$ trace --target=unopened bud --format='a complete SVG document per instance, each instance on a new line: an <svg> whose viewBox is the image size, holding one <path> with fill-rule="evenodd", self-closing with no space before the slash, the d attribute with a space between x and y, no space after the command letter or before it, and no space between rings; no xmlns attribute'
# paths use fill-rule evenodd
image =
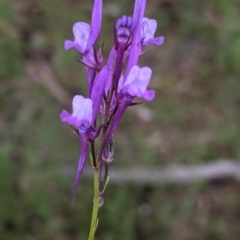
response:
<svg viewBox="0 0 240 240"><path fill-rule="evenodd" d="M117 44L126 43L129 41L131 35L133 22L131 17L124 15L120 18L119 18L115 26L116 34L116 38Z"/></svg>
<svg viewBox="0 0 240 240"><path fill-rule="evenodd" d="M106 148L104 150L102 156L102 160L108 163L112 162L114 158L114 142L112 138L109 143L108 143Z"/></svg>

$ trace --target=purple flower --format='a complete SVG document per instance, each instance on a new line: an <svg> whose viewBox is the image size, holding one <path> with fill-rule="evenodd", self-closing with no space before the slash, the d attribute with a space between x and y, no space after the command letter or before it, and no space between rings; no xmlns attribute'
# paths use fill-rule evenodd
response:
<svg viewBox="0 0 240 240"><path fill-rule="evenodd" d="M132 18L128 16L124 15L122 17L118 19L116 24L115 27L115 35L116 33L115 40L116 48L118 48L118 45L121 44L125 45L125 44L129 42L132 33L133 25Z"/></svg>
<svg viewBox="0 0 240 240"><path fill-rule="evenodd" d="M115 26L115 48L117 52L116 57L115 76L114 86L116 90L118 83L121 74L123 63L124 52L128 49L129 46L131 41L131 37L133 32L133 22L131 17L124 15L120 18L119 18Z"/></svg>
<svg viewBox="0 0 240 240"><path fill-rule="evenodd" d="M125 94L127 94L133 97L135 97L144 98L145 100L150 101L154 98L155 94L156 93L152 90L147 90L147 87L150 81L152 71L149 67L145 67L141 68L136 65L131 68L131 69L125 81L124 82L124 77L122 76L119 82L118 88L118 92L122 91Z"/></svg>
<svg viewBox="0 0 240 240"><path fill-rule="evenodd" d="M72 102L73 113L71 114L64 110L62 112L60 116L60 117L63 122L67 122L71 125L75 126L78 129L81 136L81 152L80 157L78 162L78 166L75 179L73 193L72 201L72 205L73 205L75 198L78 184L83 170L87 155L89 142L88 141L88 135L87 131L90 127L92 123L92 100L84 97L80 95L75 95Z"/></svg>
<svg viewBox="0 0 240 240"><path fill-rule="evenodd" d="M74 47L81 53L85 53L86 51L87 43L88 43L91 31L91 28L87 23L83 22L78 22L73 25L73 29L72 29L74 36L74 41L68 40L65 41L64 46L65 50L67 50L73 47Z"/></svg>
<svg viewBox="0 0 240 240"><path fill-rule="evenodd" d="M147 45L151 45L153 44L158 45L162 45L164 41L164 37L162 36L155 38L154 37L155 32L157 28L157 21L153 19L150 19L145 17L142 19L141 30L141 36L143 40L143 46Z"/></svg>
<svg viewBox="0 0 240 240"><path fill-rule="evenodd" d="M81 53L85 54L90 49L91 49L94 44L99 36L101 27L102 15L102 0L95 0L94 3L92 15L92 27L88 24L84 22L78 22L73 25L73 28L74 40L66 40L64 44L65 51L73 47L75 48Z"/></svg>
<svg viewBox="0 0 240 240"><path fill-rule="evenodd" d="M85 133L90 126L91 126L92 120L92 100L84 97L80 95L75 95L72 102L73 113L71 114L64 110L62 112L60 116L60 117L63 122L67 122L71 125L76 126L74 127L78 128L80 133Z"/></svg>
<svg viewBox="0 0 240 240"><path fill-rule="evenodd" d="M152 90L147 90L148 85L151 77L152 71L149 67L145 67L141 68L136 65L131 68L131 69L128 75L127 76L125 82L123 76L120 78L118 86L118 107L114 116L113 119L112 123L107 133L104 144L101 150L100 155L101 157L106 149L107 145L112 137L112 136L116 129L124 113L127 108L131 103L134 98L134 97L138 97L143 98L148 101L151 101L155 96L155 92Z"/></svg>

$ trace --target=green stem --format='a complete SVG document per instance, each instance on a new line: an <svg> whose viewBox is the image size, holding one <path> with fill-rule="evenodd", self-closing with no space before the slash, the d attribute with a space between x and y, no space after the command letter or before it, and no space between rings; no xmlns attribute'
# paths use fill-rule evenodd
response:
<svg viewBox="0 0 240 240"><path fill-rule="evenodd" d="M107 128L106 126L109 119L109 115L111 100L113 96L114 92L114 90L112 87L109 98L106 104L106 107L104 119L104 125L101 136L101 140L99 150L97 157L97 159L95 156L94 143L91 144L92 150L92 154L90 157L90 161L93 167L94 171L94 190L93 207L92 211L91 224L89 233L88 240L94 240L95 233L97 229L98 223L98 215L100 195L99 190L100 192L99 185L99 157L102 146L103 148L104 141L106 136ZM109 180L109 176L103 187L103 191L104 191L106 187Z"/></svg>
<svg viewBox="0 0 240 240"><path fill-rule="evenodd" d="M98 165L95 169L94 167L94 192L93 205L92 214L91 223L88 240L94 240L95 233L97 228L98 220L99 201L99 170Z"/></svg>

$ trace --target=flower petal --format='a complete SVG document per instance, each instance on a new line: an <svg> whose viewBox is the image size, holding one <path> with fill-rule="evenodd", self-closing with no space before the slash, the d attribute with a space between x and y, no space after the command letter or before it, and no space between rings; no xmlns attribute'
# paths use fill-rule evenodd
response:
<svg viewBox="0 0 240 240"><path fill-rule="evenodd" d="M163 44L164 42L164 37L162 36L159 37L150 39L144 44L147 45L158 45L159 46Z"/></svg>
<svg viewBox="0 0 240 240"><path fill-rule="evenodd" d="M129 85L127 84L132 84L132 82L136 81L134 80L138 78L140 70L140 69L141 68L136 65L132 67L123 85L124 86Z"/></svg>
<svg viewBox="0 0 240 240"><path fill-rule="evenodd" d="M71 125L78 127L80 126L81 122L81 120L75 117L71 114L70 115L67 111L63 110L60 116L60 117L63 122L67 122Z"/></svg>
<svg viewBox="0 0 240 240"><path fill-rule="evenodd" d="M67 50L75 46L73 41L69 40L65 40L64 45L64 49Z"/></svg>
<svg viewBox="0 0 240 240"><path fill-rule="evenodd" d="M92 122L92 100L87 98L86 99L82 96L81 95L77 95L73 97L72 105L73 109L73 113L71 114L64 110L62 112L60 116L61 120L64 122L68 122L69 124L74 126L78 128L82 127L82 130L85 130L90 127L90 126Z"/></svg>
<svg viewBox="0 0 240 240"><path fill-rule="evenodd" d="M75 43L75 47L79 52L84 53L85 53L88 41L90 36L91 30L91 29L90 25L84 22L78 22L73 25L73 33L75 38L74 43Z"/></svg>
<svg viewBox="0 0 240 240"><path fill-rule="evenodd" d="M133 66L123 85L123 92L128 94L134 97L141 97L145 98L146 90L151 78L152 70L148 67L139 68L137 65ZM149 95L146 95L146 99L151 98L151 95L149 98Z"/></svg>
<svg viewBox="0 0 240 240"><path fill-rule="evenodd" d="M141 28L141 36L143 40L143 45L162 45L164 41L164 37L162 36L155 38L154 37L155 32L157 28L157 21L153 19L150 19L145 17L144 19L143 17Z"/></svg>
<svg viewBox="0 0 240 240"><path fill-rule="evenodd" d="M69 114L66 110L63 110L60 116L60 119L64 122L65 122L73 115Z"/></svg>
<svg viewBox="0 0 240 240"><path fill-rule="evenodd" d="M153 90L149 90L147 91L146 91L143 98L148 101L152 101L154 99L155 95L155 91Z"/></svg>
<svg viewBox="0 0 240 240"><path fill-rule="evenodd" d="M141 28L141 33L143 40L144 46L147 41L148 43L148 40L154 38L154 35L157 28L157 21L153 19L149 19L145 17L144 19L143 17Z"/></svg>
<svg viewBox="0 0 240 240"><path fill-rule="evenodd" d="M77 95L75 96L74 96L72 104L73 109L73 113L72 116L78 118L76 119L84 120L89 122L89 126L92 122L92 100L87 98L86 99L82 96L81 95Z"/></svg>

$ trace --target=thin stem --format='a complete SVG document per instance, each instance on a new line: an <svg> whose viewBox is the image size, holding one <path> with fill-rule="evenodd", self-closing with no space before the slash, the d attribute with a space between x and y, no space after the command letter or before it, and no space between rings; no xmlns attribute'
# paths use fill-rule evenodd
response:
<svg viewBox="0 0 240 240"><path fill-rule="evenodd" d="M96 168L97 166L95 152L95 148L94 143L95 142L91 141L91 151L93 163L93 167Z"/></svg>
<svg viewBox="0 0 240 240"><path fill-rule="evenodd" d="M94 240L94 238L98 223L98 219L99 201L99 170L98 166L94 168L94 192L93 205L92 214L91 223L88 240Z"/></svg>
<svg viewBox="0 0 240 240"><path fill-rule="evenodd" d="M110 94L109 99L106 104L106 108L105 115L103 121L103 130L102 130L100 146L98 154L96 159L95 154L94 144L95 143L91 144L92 158L92 162L94 173L94 192L93 205L91 223L88 240L94 240L94 238L98 223L98 215L100 195L99 188L100 182L99 184L100 178L99 180L100 171L99 167L101 165L100 158L101 148L103 147L105 138L106 136L107 129L107 125L109 118L109 112L110 108L111 100L113 96L114 89L112 87ZM105 185L104 184L103 188L107 186ZM105 182L105 184L107 179L106 177Z"/></svg>

